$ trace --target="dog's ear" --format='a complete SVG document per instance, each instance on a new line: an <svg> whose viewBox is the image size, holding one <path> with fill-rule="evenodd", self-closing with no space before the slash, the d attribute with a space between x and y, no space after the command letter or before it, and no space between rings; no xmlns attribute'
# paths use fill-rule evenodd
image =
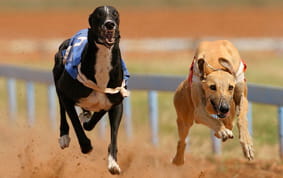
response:
<svg viewBox="0 0 283 178"><path fill-rule="evenodd" d="M200 79L201 81L206 79L205 67L204 69L205 65L205 63L206 63L204 59L203 58L199 58L201 59L198 59L197 64L198 64L198 68L200 73Z"/></svg>
<svg viewBox="0 0 283 178"><path fill-rule="evenodd" d="M94 17L94 13L91 13L89 16L88 21L91 28L93 28L93 23L92 25Z"/></svg>
<svg viewBox="0 0 283 178"><path fill-rule="evenodd" d="M235 72L231 64L227 59L223 58L219 58L218 60L220 64L224 67L224 70L228 72L234 76L235 76Z"/></svg>

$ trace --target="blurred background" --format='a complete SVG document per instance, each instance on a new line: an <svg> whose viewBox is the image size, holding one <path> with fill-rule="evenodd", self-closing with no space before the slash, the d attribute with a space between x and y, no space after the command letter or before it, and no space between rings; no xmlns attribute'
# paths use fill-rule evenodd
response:
<svg viewBox="0 0 283 178"><path fill-rule="evenodd" d="M112 5L120 11L121 48L123 57L131 74L182 76L186 77L197 45L200 41L205 40L227 39L232 41L239 50L242 58L246 61L248 68L246 75L248 82L269 86L283 87L283 22L283 0L240 0L236 1L214 0L145 0L141 1L131 0L0 0L0 64L8 64L51 72L55 53L59 45L64 39L69 38L79 30L88 27L88 15L99 5ZM177 139L176 116L173 104L173 92L158 92L159 146L151 146L148 113L148 104L147 91L131 91L131 100L133 136L130 140L126 138L122 122L119 135L121 167L125 169L123 176L130 176L135 177L135 171L142 167L147 173L145 177L155 176L168 177L174 176L185 177L190 175L212 177L239 176L248 177L259 173L265 177L279 177L283 175L283 166L279 156L279 139L277 110L276 106L253 103L253 135L257 161L249 163L244 161L239 142L237 138L230 140L222 145L222 154L218 157L213 156L211 146L209 129L200 125L195 125L191 130L185 166L179 169L170 165L170 159L174 156ZM28 118L26 108L26 82L19 80L16 85L17 105L17 113L14 119L9 118L9 112L6 78L2 77L0 81L0 113L1 117L0 126L3 134L0 134L0 142L2 146L0 150L0 159L7 160L12 157L5 165L0 166L1 171L7 173L7 177L39 177L68 177L70 171L73 175L86 176L80 170L88 172L94 169L103 177L108 177L106 166L99 168L96 164L105 165L106 149L109 139L108 135L102 138L97 136L98 128L93 132L89 134L96 149L87 158L81 155L73 130L71 128L72 144L70 151L61 151L57 145L59 116L57 114L57 125L55 131L50 125L48 114L47 87L43 84L35 84L35 122L32 126L28 124ZM66 159L73 162L74 156L76 161L72 164L66 163ZM237 127L233 132L237 136ZM138 150L139 156L132 150ZM105 132L109 132L107 124ZM100 152L105 157L99 157ZM190 169L191 175L186 171ZM137 166L132 164L138 162Z"/></svg>

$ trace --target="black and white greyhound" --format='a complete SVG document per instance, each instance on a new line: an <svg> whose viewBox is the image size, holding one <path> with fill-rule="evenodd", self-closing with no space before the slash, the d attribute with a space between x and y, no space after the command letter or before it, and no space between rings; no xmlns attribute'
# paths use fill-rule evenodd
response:
<svg viewBox="0 0 283 178"><path fill-rule="evenodd" d="M53 70L53 75L60 106L60 134L59 143L61 148L63 149L69 146L70 139L69 134L69 127L66 118L66 113L68 114L79 142L82 153L89 153L92 149L91 142L84 132L83 128L86 130L92 130L96 124L107 111L109 116L111 131L111 142L108 148L108 170L113 174L119 174L121 170L117 162L117 136L122 114L123 106L122 102L124 97L128 95L125 82L129 76L125 64L121 58L119 43L120 38L119 29L119 13L114 7L108 6L102 6L96 8L89 17L89 22L90 28L82 30L72 37L61 44L58 51L55 56L55 64ZM75 106L79 106L83 111L78 117ZM79 119L83 120L83 127Z"/></svg>

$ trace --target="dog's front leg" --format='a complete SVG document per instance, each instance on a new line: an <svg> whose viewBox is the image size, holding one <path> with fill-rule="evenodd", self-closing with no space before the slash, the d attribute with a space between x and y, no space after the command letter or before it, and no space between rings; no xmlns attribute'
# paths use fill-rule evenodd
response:
<svg viewBox="0 0 283 178"><path fill-rule="evenodd" d="M118 131L121 119L122 117L123 105L122 103L120 104L115 106L109 110L109 115L111 131L111 142L108 148L108 169L111 174L120 174L121 172L121 170L117 162L117 139Z"/></svg>
<svg viewBox="0 0 283 178"><path fill-rule="evenodd" d="M241 103L244 97L245 91L244 89L246 84L244 83L246 82L240 82L238 83L237 83L235 87L233 99L234 99L236 112L236 116L239 117L242 107L243 107Z"/></svg>
<svg viewBox="0 0 283 178"><path fill-rule="evenodd" d="M65 98L63 100L64 106L71 121L77 137L81 148L81 152L87 154L85 153L89 153L92 149L91 143L90 141L87 137L82 127L73 102Z"/></svg>
<svg viewBox="0 0 283 178"><path fill-rule="evenodd" d="M248 108L248 101L246 97L244 97L242 98L241 107L242 108L240 111L239 118L237 124L239 132L239 137L240 141L243 151L245 157L249 160L255 159L254 158L254 153L252 140L248 130L247 112Z"/></svg>
<svg viewBox="0 0 283 178"><path fill-rule="evenodd" d="M210 128L215 131L215 136L221 139L223 140L221 141L227 141L225 140L230 139L234 138L233 133L230 129L226 128L223 122L219 120L212 118L209 117L203 109L204 108L197 108L195 112L196 119L196 123L200 123L205 125L209 127Z"/></svg>

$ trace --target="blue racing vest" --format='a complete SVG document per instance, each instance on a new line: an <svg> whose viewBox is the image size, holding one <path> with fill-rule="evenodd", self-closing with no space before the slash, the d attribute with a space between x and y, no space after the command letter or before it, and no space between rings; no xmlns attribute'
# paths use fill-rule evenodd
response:
<svg viewBox="0 0 283 178"><path fill-rule="evenodd" d="M76 33L70 40L69 45L67 49L62 51L62 55L64 56L64 60L66 61L65 65L65 69L73 79L76 79L78 74L78 66L81 62L82 53L88 41L88 29L83 29ZM124 78L123 76L127 86L127 82L130 76L130 75L126 67L126 66L125 62L121 59L122 67L124 75Z"/></svg>

